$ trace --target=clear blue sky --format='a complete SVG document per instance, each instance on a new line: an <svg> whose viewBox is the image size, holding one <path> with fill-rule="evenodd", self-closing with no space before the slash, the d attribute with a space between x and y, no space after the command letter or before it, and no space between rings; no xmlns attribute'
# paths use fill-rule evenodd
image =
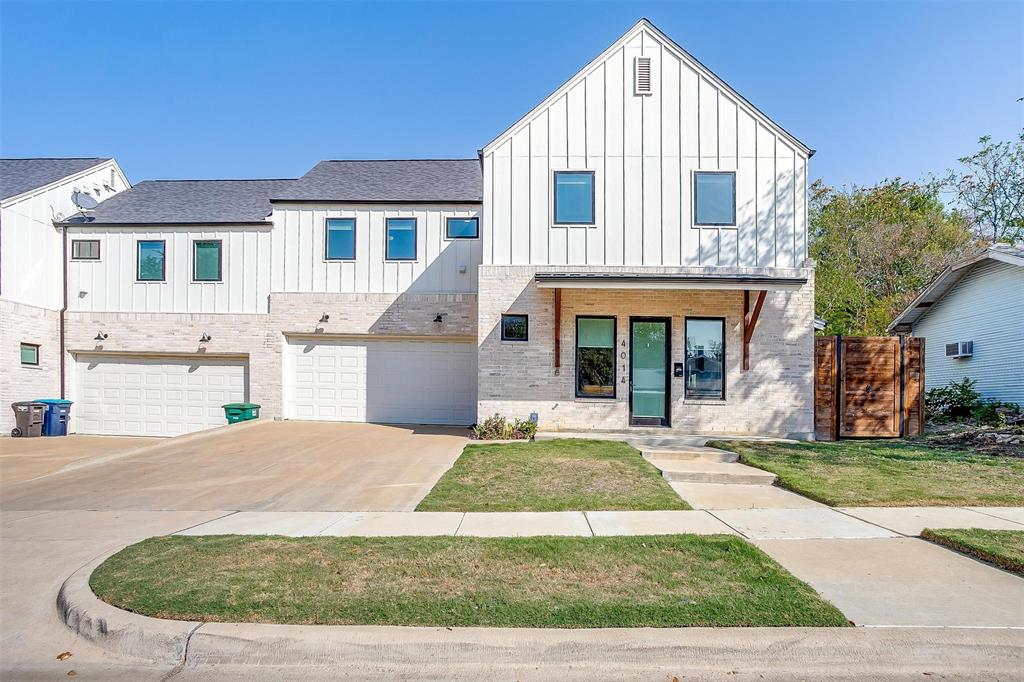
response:
<svg viewBox="0 0 1024 682"><path fill-rule="evenodd" d="M817 150L810 174L835 184L873 182L888 176L912 178L950 167L985 133L1006 140L1024 125L1024 39L1024 3L945 2L739 3L379 3L133 2L18 3L0 0L0 153L4 156L115 155L132 181L156 178L297 176L323 158L470 157L644 15L779 123Z"/></svg>

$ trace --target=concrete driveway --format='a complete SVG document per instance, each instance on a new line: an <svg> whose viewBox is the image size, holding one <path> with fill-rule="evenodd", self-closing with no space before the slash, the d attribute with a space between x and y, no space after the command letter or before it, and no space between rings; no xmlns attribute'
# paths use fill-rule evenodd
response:
<svg viewBox="0 0 1024 682"><path fill-rule="evenodd" d="M454 428L288 421L229 427L208 435L170 439L142 451L90 466L27 481L4 483L0 504L3 511L52 510L175 510L314 511L402 511L411 510L458 457L466 441L465 430ZM69 438L66 445L71 449L75 442Z"/></svg>
<svg viewBox="0 0 1024 682"><path fill-rule="evenodd" d="M83 466L94 462L128 453L160 443L163 439L135 437L73 435L65 437L12 438L0 438L0 480L7 484L20 482Z"/></svg>

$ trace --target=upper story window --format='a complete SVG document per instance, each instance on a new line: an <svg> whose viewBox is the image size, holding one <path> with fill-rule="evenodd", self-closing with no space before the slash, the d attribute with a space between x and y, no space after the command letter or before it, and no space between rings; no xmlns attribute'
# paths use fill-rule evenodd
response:
<svg viewBox="0 0 1024 682"><path fill-rule="evenodd" d="M385 259L390 260L416 260L417 236L417 220L413 218L386 218L386 248Z"/></svg>
<svg viewBox="0 0 1024 682"><path fill-rule="evenodd" d="M100 260L100 244L99 240L72 240L72 251L71 256L72 260Z"/></svg>
<svg viewBox="0 0 1024 682"><path fill-rule="evenodd" d="M193 282L218 282L222 280L222 240L195 240L193 244Z"/></svg>
<svg viewBox="0 0 1024 682"><path fill-rule="evenodd" d="M356 259L356 218L332 218L326 220L325 233L325 259L343 261Z"/></svg>
<svg viewBox="0 0 1024 682"><path fill-rule="evenodd" d="M138 240L137 245L137 268L136 279L141 282L156 281L165 281L166 271L166 246L164 240Z"/></svg>
<svg viewBox="0 0 1024 682"><path fill-rule="evenodd" d="M711 171L707 172L699 171L694 173L694 224L700 226L732 226L736 224L736 196L735 185L736 177L734 171Z"/></svg>
<svg viewBox="0 0 1024 682"><path fill-rule="evenodd" d="M721 400L725 398L725 355L724 318L687 318L685 322L686 355L685 378L685 398L704 400L711 399Z"/></svg>
<svg viewBox="0 0 1024 682"><path fill-rule="evenodd" d="M478 218L456 218L450 217L446 219L446 239L473 239L479 237L479 223Z"/></svg>
<svg viewBox="0 0 1024 682"><path fill-rule="evenodd" d="M554 171L554 224L563 224L590 225L595 224L595 175L593 171Z"/></svg>

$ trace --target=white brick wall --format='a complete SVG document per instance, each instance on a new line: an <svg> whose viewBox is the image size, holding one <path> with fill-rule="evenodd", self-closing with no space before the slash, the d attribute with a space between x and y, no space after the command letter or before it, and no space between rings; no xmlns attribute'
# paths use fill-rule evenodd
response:
<svg viewBox="0 0 1024 682"><path fill-rule="evenodd" d="M12 402L59 396L59 319L58 312L5 300L0 300L0 416L0 436L8 436L15 423L14 414L10 406ZM20 359L20 346L21 342L39 344L39 366L22 366Z"/></svg>
<svg viewBox="0 0 1024 682"><path fill-rule="evenodd" d="M685 400L682 378L671 379L671 427L676 430L697 433L767 434L807 437L813 430L813 269L777 271L778 276L807 276L810 280L798 292L769 292L751 343L750 371L742 371L742 291L564 289L562 295L561 370L554 369L554 289L538 289L532 279L537 268L525 266L483 266L480 271L479 416L499 413L516 418L538 412L541 430L605 429L612 430L628 428L628 346L616 348L616 400L574 398L575 315L608 315L617 316L617 341L628 340L630 316L670 317L672 329L671 362L684 362L684 320L686 316L726 317L726 400L721 402ZM499 321L502 313L529 314L529 343L500 341ZM587 270L561 267L557 270Z"/></svg>

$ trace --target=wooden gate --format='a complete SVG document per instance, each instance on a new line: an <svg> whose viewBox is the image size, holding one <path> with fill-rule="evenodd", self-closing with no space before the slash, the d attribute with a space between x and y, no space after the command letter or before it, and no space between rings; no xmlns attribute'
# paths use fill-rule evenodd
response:
<svg viewBox="0 0 1024 682"><path fill-rule="evenodd" d="M817 337L815 341L815 432L817 440L833 440L850 437L895 437L920 435L924 428L924 339L913 337Z"/></svg>

